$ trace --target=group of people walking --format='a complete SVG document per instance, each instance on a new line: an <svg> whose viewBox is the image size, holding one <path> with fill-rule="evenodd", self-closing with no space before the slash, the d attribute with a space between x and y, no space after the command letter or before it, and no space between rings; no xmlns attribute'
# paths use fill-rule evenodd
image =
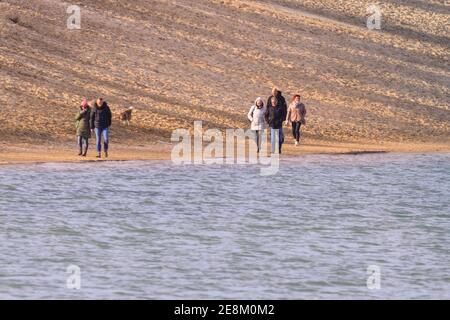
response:
<svg viewBox="0 0 450 320"><path fill-rule="evenodd" d="M301 134L301 126L305 124L306 110L305 106L301 101L300 95L294 95L289 106L282 94L277 88L273 88L272 93L265 105L262 98L257 98L254 104L250 109L247 116L251 124L251 129L254 133L258 152L260 151L264 135L266 129L270 128L271 145L272 153L281 153L284 140L283 124L292 125L292 133L295 140L295 145L299 145ZM87 157L89 145L89 140L95 131L97 158L102 158L102 138L103 144L104 157L108 158L109 136L109 129L112 123L112 113L106 101L102 98L98 98L90 105L85 97L83 99L75 119L76 123L77 135L79 151L79 156ZM130 107L130 117L125 120L130 120L132 107Z"/></svg>
<svg viewBox="0 0 450 320"><path fill-rule="evenodd" d="M109 128L112 123L112 113L107 103L102 98L98 98L96 101L92 103L92 108L85 97L84 97L75 119L76 121L77 136L79 149L79 156L87 156L89 145L89 141L92 132L95 132L96 138L96 144L97 158L102 158L102 137L103 139L103 148L105 157L108 157L109 135Z"/></svg>
<svg viewBox="0 0 450 320"><path fill-rule="evenodd" d="M295 140L295 146L299 145L301 134L301 126L306 123L306 107L301 101L301 96L297 94L293 96L291 103L287 106L286 100L283 96L281 91L273 87L272 94L268 99L265 106L263 99L259 97L255 100L255 104L250 109L248 113L248 119L251 123L251 129L254 133L257 146L257 150L259 153L263 139L263 135L266 129L270 128L271 145L272 153L281 153L283 144L285 139L284 135L283 124L287 125L291 124L292 128L292 133Z"/></svg>

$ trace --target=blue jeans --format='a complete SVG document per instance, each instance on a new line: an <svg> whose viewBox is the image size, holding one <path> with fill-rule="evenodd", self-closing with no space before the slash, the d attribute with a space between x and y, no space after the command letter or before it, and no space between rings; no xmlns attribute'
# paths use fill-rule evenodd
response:
<svg viewBox="0 0 450 320"><path fill-rule="evenodd" d="M104 147L104 151L107 152L108 151L109 135L109 128L95 128L96 140L96 144L97 152L101 153L101 138L103 134Z"/></svg>
<svg viewBox="0 0 450 320"><path fill-rule="evenodd" d="M254 134L255 140L257 147L257 152L259 152L261 148L261 145L264 133L264 130L252 130Z"/></svg>
<svg viewBox="0 0 450 320"><path fill-rule="evenodd" d="M272 153L275 153L275 151L278 144L278 152L281 153L282 145L284 141L284 135L283 128L278 129L270 128L271 135L271 139Z"/></svg>

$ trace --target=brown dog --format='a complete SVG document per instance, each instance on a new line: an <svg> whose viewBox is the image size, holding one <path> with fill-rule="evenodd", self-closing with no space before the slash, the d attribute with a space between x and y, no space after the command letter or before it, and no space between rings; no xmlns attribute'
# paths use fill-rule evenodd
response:
<svg viewBox="0 0 450 320"><path fill-rule="evenodd" d="M123 124L125 124L129 125L132 118L132 113L134 109L134 107L129 107L128 109L120 114L120 120L121 120Z"/></svg>

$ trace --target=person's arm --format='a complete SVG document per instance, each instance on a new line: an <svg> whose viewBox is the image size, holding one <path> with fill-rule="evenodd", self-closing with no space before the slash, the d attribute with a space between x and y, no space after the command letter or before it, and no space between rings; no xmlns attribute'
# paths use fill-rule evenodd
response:
<svg viewBox="0 0 450 320"><path fill-rule="evenodd" d="M301 116L302 120L302 124L306 124L306 118L307 110L306 112L306 107L303 103L302 113Z"/></svg>
<svg viewBox="0 0 450 320"><path fill-rule="evenodd" d="M269 123L269 116L270 110L268 106L267 109L264 115L265 120L268 125Z"/></svg>
<svg viewBox="0 0 450 320"><path fill-rule="evenodd" d="M110 127L112 123L112 113L108 105L107 108L108 125L106 126Z"/></svg>
<svg viewBox="0 0 450 320"><path fill-rule="evenodd" d="M250 122L254 121L253 120L253 115L255 108L255 106L252 106L249 111L247 116Z"/></svg>
<svg viewBox="0 0 450 320"><path fill-rule="evenodd" d="M270 105L271 107L271 97L269 97L267 101L267 104L266 105L268 109Z"/></svg>
<svg viewBox="0 0 450 320"><path fill-rule="evenodd" d="M80 111L80 113L79 111L75 117L75 121L80 121L82 118L85 112L86 111Z"/></svg>
<svg viewBox="0 0 450 320"><path fill-rule="evenodd" d="M90 125L90 129L93 130L95 129L95 108L96 107L92 108L90 116L90 122L89 120Z"/></svg>
<svg viewBox="0 0 450 320"><path fill-rule="evenodd" d="M291 107L289 107L287 113L285 121L286 121L286 124L289 124L290 120L291 112Z"/></svg>
<svg viewBox="0 0 450 320"><path fill-rule="evenodd" d="M287 111L288 107L285 99L283 96L282 101L282 106L283 114L283 118L284 120L287 116Z"/></svg>
<svg viewBox="0 0 450 320"><path fill-rule="evenodd" d="M268 127L268 122L265 115L268 109L266 108L268 107L263 107L263 116L264 126L267 127Z"/></svg>

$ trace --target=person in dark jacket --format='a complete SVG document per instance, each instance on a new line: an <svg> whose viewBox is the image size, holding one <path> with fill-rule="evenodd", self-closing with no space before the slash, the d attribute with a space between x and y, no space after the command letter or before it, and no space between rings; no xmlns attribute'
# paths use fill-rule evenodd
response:
<svg viewBox="0 0 450 320"><path fill-rule="evenodd" d="M96 146L98 154L96 158L101 158L101 139L103 135L105 157L108 157L109 137L109 128L112 123L112 114L110 109L107 103L102 98L98 98L92 107L90 119L90 126L91 130L95 131L96 137Z"/></svg>
<svg viewBox="0 0 450 320"><path fill-rule="evenodd" d="M89 106L86 98L84 98L81 104L80 109L75 118L76 122L77 135L79 150L79 156L86 157L89 145L89 139L91 136L90 123L90 119L91 109ZM84 150L82 149L84 144Z"/></svg>
<svg viewBox="0 0 450 320"><path fill-rule="evenodd" d="M287 104L285 99L282 94L282 92L277 89L279 88L274 87L272 90L272 95L269 97L266 105L269 106L271 106L271 101L274 96L277 99L278 103L278 105L281 109L283 113L283 117L286 118L287 112Z"/></svg>
<svg viewBox="0 0 450 320"><path fill-rule="evenodd" d="M268 98L267 107L271 106L271 101L274 96L277 100L278 105L281 110L282 110L282 114L284 118L285 119L287 115L287 105L286 100L283 96L281 91L276 87L272 87L272 95ZM282 141L283 144L284 142L284 130L281 126L280 130ZM280 147L281 149L281 144Z"/></svg>
<svg viewBox="0 0 450 320"><path fill-rule="evenodd" d="M281 154L282 145L284 141L283 124L285 117L284 113L276 97L272 97L269 105L265 114L265 118L270 127L271 139L272 153L275 153L277 151Z"/></svg>

